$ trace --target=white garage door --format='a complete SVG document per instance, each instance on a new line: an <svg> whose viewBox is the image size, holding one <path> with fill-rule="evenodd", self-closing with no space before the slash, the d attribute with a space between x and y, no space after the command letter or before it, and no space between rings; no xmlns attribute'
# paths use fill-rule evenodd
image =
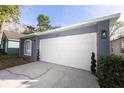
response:
<svg viewBox="0 0 124 93"><path fill-rule="evenodd" d="M54 38L44 39L40 40L40 45L39 43L40 51L40 60L42 61L54 63L63 65L77 68L88 70L90 70L91 60L91 53L93 52L97 53L96 51L97 49L96 44L97 46L96 37L96 33L92 33L88 34L84 34L68 36Z"/></svg>

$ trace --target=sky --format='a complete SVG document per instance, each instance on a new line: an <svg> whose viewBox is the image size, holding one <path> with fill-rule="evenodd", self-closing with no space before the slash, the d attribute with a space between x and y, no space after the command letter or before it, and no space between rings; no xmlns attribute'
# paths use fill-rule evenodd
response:
<svg viewBox="0 0 124 93"><path fill-rule="evenodd" d="M41 5L37 6L39 5L30 6L32 5L28 5L26 6L22 6L20 13L20 22L24 24L29 25L36 27L38 23L37 22L37 17L39 14L43 14L48 16L50 19L52 27L53 26L65 26L74 24L78 23L95 18L108 15L116 13L121 13L121 15L120 20L124 21L124 6L116 6L98 5L100 6L96 5L73 5L75 6L69 5Z"/></svg>

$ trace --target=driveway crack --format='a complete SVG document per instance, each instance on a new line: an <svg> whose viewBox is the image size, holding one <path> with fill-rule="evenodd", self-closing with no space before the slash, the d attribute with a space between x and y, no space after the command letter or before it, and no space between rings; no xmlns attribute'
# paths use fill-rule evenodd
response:
<svg viewBox="0 0 124 93"><path fill-rule="evenodd" d="M23 76L31 80L33 80L39 78L44 75L54 67L54 65L52 66L46 70L46 71L38 76L34 77L30 77L29 75L21 74L15 73L7 69L5 70L7 71L11 74Z"/></svg>
<svg viewBox="0 0 124 93"><path fill-rule="evenodd" d="M44 75L54 67L54 65L52 66L43 73L38 76L37 76L32 79L36 79L39 78Z"/></svg>
<svg viewBox="0 0 124 93"><path fill-rule="evenodd" d="M23 76L31 80L32 79L34 79L32 77L28 76L28 75L15 73L11 71L6 69L6 71L7 71L11 74Z"/></svg>
<svg viewBox="0 0 124 93"><path fill-rule="evenodd" d="M39 78L44 75L54 67L56 65L54 65L49 68L43 73L38 76L34 77L30 77L29 75L21 74L16 73L11 71L7 69L5 70L11 74L21 76L23 76L29 79L30 80L34 80ZM27 84L31 81L26 81L25 84ZM17 87L19 87L23 86L21 85L19 86Z"/></svg>

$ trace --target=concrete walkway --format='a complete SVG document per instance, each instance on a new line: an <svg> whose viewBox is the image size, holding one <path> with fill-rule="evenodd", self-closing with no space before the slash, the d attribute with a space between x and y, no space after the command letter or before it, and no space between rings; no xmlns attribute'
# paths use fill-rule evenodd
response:
<svg viewBox="0 0 124 93"><path fill-rule="evenodd" d="M53 64L44 62L34 62L32 63L27 64L19 66L18 66L3 70L0 71L0 87L3 88L9 87L9 88L13 87L14 88L48 88L95 88L99 87L95 76L91 75L91 73L87 71L83 70L81 70L73 68L60 65Z"/></svg>

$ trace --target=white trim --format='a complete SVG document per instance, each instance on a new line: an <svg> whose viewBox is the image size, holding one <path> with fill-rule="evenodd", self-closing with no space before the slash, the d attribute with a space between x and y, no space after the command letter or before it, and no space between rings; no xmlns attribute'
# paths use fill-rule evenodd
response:
<svg viewBox="0 0 124 93"><path fill-rule="evenodd" d="M29 39L25 40L24 42L24 55L29 56L31 56L32 52L32 41ZM29 49L31 50L27 51L30 53L26 53L26 52L25 49L26 50L25 46L27 46L25 44L28 44L26 43L28 40L29 44Z"/></svg>
<svg viewBox="0 0 124 93"><path fill-rule="evenodd" d="M121 48L124 48L124 41L121 41Z"/></svg>
<svg viewBox="0 0 124 93"><path fill-rule="evenodd" d="M113 14L108 16L101 17L94 19L84 22L81 23L68 26L55 29L46 31L44 32L39 32L28 35L21 37L22 38L36 36L48 34L53 33L65 31L71 29L83 27L90 26L95 24L101 21L108 20L110 20L110 24L113 25L114 22L120 17L120 13L115 13L117 14Z"/></svg>
<svg viewBox="0 0 124 93"><path fill-rule="evenodd" d="M5 49L6 54L8 51L8 40L5 40L5 47L4 45Z"/></svg>
<svg viewBox="0 0 124 93"><path fill-rule="evenodd" d="M13 41L18 42L21 40L17 39L8 39L9 41Z"/></svg>

